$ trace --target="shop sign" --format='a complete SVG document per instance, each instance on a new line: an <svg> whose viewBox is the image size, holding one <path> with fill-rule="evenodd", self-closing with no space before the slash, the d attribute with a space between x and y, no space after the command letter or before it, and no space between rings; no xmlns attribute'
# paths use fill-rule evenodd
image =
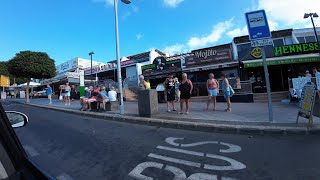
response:
<svg viewBox="0 0 320 180"><path fill-rule="evenodd" d="M226 68L233 67L238 65L238 63L234 63L232 64L225 64L215 65L203 67L195 68L187 69L183 71L185 72L193 72L202 71L216 69Z"/></svg>
<svg viewBox="0 0 320 180"><path fill-rule="evenodd" d="M309 119L309 125L313 124L312 123L312 116L314 104L315 98L315 93L316 93L315 89L315 85L313 84L308 84L303 87L303 89L302 94L300 102L298 115L297 122L298 122L299 115L300 116Z"/></svg>
<svg viewBox="0 0 320 180"><path fill-rule="evenodd" d="M213 48L201 50L194 51L192 56L185 57L185 59L186 67L190 67L200 65L210 64L214 63L215 64L228 61L232 61L232 55L231 48L218 49L218 48L213 47Z"/></svg>
<svg viewBox="0 0 320 180"><path fill-rule="evenodd" d="M289 45L277 47L274 48L275 56L283 56L296 55L300 54L315 53L319 52L319 45L317 42L313 42L311 43L305 43Z"/></svg>
<svg viewBox="0 0 320 180"><path fill-rule="evenodd" d="M267 61L267 65L273 65L290 64L298 63L315 62L319 62L320 60L320 58L318 57L313 57L311 58L303 58L289 59L277 60L271 61ZM263 66L262 60L261 62L250 62L250 60L247 64L245 61L244 66L244 68L258 67Z"/></svg>
<svg viewBox="0 0 320 180"><path fill-rule="evenodd" d="M8 76L1 75L0 78L0 86L2 87L6 87L10 86L10 80Z"/></svg>
<svg viewBox="0 0 320 180"><path fill-rule="evenodd" d="M92 68L92 74L103 72L108 70L116 68L116 64L114 63L109 63L99 66L97 66ZM91 68L88 68L84 70L84 74L86 75L90 75L91 73Z"/></svg>
<svg viewBox="0 0 320 180"><path fill-rule="evenodd" d="M73 60L68 61L57 66L56 67L56 71L57 69L58 73L61 73L72 70L77 68L77 59L71 59Z"/></svg>
<svg viewBox="0 0 320 180"><path fill-rule="evenodd" d="M142 71L142 74L147 75L157 74L164 73L174 72L181 69L181 61L180 59L169 61L165 60L167 59L163 57L157 57L153 62L153 64L147 65L141 67Z"/></svg>
<svg viewBox="0 0 320 180"><path fill-rule="evenodd" d="M250 54L254 57L254 58L259 59L262 57L262 49L260 47L256 47L254 48L253 48Z"/></svg>
<svg viewBox="0 0 320 180"><path fill-rule="evenodd" d="M131 59L124 61L121 62L121 66L127 66L132 65L137 63L141 63L144 62L149 61L149 57L145 58L144 58L133 60L129 60Z"/></svg>

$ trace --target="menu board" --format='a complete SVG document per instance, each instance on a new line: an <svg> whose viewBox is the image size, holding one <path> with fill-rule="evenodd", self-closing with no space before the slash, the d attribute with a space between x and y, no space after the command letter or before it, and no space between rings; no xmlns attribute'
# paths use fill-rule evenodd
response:
<svg viewBox="0 0 320 180"><path fill-rule="evenodd" d="M294 78L292 79L293 89L298 90L302 89L308 82L311 82L311 78L309 77L302 77L298 78Z"/></svg>
<svg viewBox="0 0 320 180"><path fill-rule="evenodd" d="M318 73L315 75L316 79L317 88L320 92L320 73Z"/></svg>
<svg viewBox="0 0 320 180"><path fill-rule="evenodd" d="M299 116L301 116L309 119L312 115L313 107L315 99L315 85L313 84L308 84L303 87L303 89L300 103L299 110Z"/></svg>

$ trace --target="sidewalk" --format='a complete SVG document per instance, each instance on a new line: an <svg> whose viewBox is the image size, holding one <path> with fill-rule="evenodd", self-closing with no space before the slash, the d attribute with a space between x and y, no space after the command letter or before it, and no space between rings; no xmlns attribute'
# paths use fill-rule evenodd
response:
<svg viewBox="0 0 320 180"><path fill-rule="evenodd" d="M138 121L145 119L148 123L152 119L165 120L170 122L185 123L191 123L195 126L199 125L199 123L214 125L231 125L237 129L240 125L245 125L246 127L257 126L280 126L286 128L301 128L305 131L308 120L301 117L299 119L299 124L295 124L298 111L298 104L289 104L273 103L274 122L270 123L268 119L268 103L232 103L232 112L226 112L222 111L226 108L226 103L217 103L217 110L213 111L211 106L211 111L204 111L206 106L205 102L201 103L197 102L191 102L190 115L183 114L181 115L176 112L167 112L166 103L159 103L159 114L151 118L144 118L138 117L138 107L137 102L125 102L125 114L126 118L131 117ZM49 108L68 110L72 110L72 112L76 112L94 115L97 116L106 117L107 115L118 116L119 112L107 112L103 113L91 112L81 112L79 100L73 101L70 106L66 105L58 100L53 100L53 105L48 105L48 100L44 98L42 99L31 99L29 104ZM320 128L320 118L314 117L314 128ZM7 101L14 101L22 103L25 103L25 99L7 99ZM178 103L176 103L177 109L179 109Z"/></svg>

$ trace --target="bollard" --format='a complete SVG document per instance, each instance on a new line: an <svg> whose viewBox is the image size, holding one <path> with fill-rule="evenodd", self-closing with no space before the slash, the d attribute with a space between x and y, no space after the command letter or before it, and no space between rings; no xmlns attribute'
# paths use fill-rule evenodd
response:
<svg viewBox="0 0 320 180"><path fill-rule="evenodd" d="M139 90L138 95L138 106L139 116L142 117L151 117L156 114L158 114L158 102L157 91L154 89L149 89L145 90Z"/></svg>

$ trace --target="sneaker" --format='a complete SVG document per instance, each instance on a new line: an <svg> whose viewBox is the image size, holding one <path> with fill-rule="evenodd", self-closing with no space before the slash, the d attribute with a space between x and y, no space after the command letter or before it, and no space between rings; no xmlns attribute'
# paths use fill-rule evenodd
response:
<svg viewBox="0 0 320 180"><path fill-rule="evenodd" d="M186 115L190 114L188 113L190 112L186 112Z"/></svg>
<svg viewBox="0 0 320 180"><path fill-rule="evenodd" d="M171 110L174 111L178 111L175 109Z"/></svg>
<svg viewBox="0 0 320 180"><path fill-rule="evenodd" d="M172 112L169 110L167 110L167 112Z"/></svg>

